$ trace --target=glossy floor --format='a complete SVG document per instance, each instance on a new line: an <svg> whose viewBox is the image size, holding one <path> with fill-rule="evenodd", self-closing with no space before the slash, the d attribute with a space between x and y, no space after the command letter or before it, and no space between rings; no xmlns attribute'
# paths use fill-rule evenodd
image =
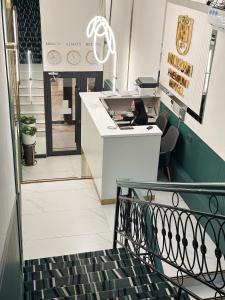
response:
<svg viewBox="0 0 225 300"><path fill-rule="evenodd" d="M23 202L22 201L23 226L24 258L27 259L65 254L110 248L112 245L112 226L113 216L111 215L114 207L105 207L101 206L91 180L76 180L74 181L54 182L50 183L28 184L22 186L22 192Z"/></svg>
<svg viewBox="0 0 225 300"><path fill-rule="evenodd" d="M22 185L22 204L23 226L23 237L24 259L28 259L70 254L112 248L115 207L114 205L101 206L93 184L92 180L72 180L70 181L50 182L42 183L26 184ZM215 271L215 246L207 235L205 241L207 248L207 258L210 271ZM157 192L155 203L171 205L171 193ZM163 264L165 273L171 276L176 276L177 271L170 267L169 265ZM187 208L185 202L181 199L179 206L183 208ZM199 288L194 285L193 289ZM191 251L188 255L192 256ZM160 223L158 227L160 231Z"/></svg>
<svg viewBox="0 0 225 300"><path fill-rule="evenodd" d="M67 178L72 177L81 178L81 155L69 155L67 156L56 156L44 158L37 159L37 164L34 166L23 166L22 169L23 181L41 180L48 179Z"/></svg>

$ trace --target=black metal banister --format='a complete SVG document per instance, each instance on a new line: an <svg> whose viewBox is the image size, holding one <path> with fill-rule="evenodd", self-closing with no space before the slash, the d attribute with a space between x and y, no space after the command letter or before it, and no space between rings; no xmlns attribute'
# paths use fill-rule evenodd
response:
<svg viewBox="0 0 225 300"><path fill-rule="evenodd" d="M140 189L149 190L161 191L186 193L203 194L213 194L219 196L224 196L225 194L225 183L175 183L153 182L149 182L133 181L123 180L119 179L121 180L117 180L117 185L124 188Z"/></svg>
<svg viewBox="0 0 225 300"><path fill-rule="evenodd" d="M185 276L189 276L204 285L214 290L214 298L225 299L225 215L218 214L219 208L219 196L225 197L225 183L183 183L139 182L124 180L118 180L116 212L115 218L114 239L113 247L115 248L119 245L128 248L134 255L138 257L149 266L177 286L179 290L187 292L188 290L183 284L183 280ZM179 193L187 193L195 195L206 195L209 201L209 209L212 213L193 210L187 208L179 207ZM146 189L148 197L154 191L172 192L172 205L155 202L147 202L140 191ZM176 279L164 274L163 267L160 271L160 265L162 262L175 269L177 273ZM190 290L187 293L196 299L202 299ZM213 257L213 270L210 262ZM152 196L147 198L152 201Z"/></svg>

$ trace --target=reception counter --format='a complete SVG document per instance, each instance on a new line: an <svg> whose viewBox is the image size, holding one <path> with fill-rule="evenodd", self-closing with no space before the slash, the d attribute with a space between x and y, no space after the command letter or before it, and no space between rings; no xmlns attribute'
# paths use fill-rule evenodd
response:
<svg viewBox="0 0 225 300"><path fill-rule="evenodd" d="M81 99L82 122L81 139L83 163L88 164L84 169L89 169L98 193L101 203L104 204L114 203L116 196L116 179L123 178L147 181L157 181L157 176L158 165L160 146L161 132L156 125L150 130L147 129L148 126L135 126L131 129L121 130L111 118L101 100L105 98L103 93L97 93L80 93ZM121 101L118 97L115 101ZM81 174L85 176L86 174Z"/></svg>

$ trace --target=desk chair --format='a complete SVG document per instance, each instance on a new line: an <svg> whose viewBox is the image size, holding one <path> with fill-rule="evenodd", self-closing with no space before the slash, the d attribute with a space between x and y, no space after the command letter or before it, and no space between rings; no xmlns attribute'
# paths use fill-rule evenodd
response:
<svg viewBox="0 0 225 300"><path fill-rule="evenodd" d="M171 156L171 154L175 147L179 136L179 132L175 127L171 125L168 130L164 137L162 137L161 142L160 154L159 161L159 167L163 169L166 169L169 181L171 181L170 169L169 168Z"/></svg>
<svg viewBox="0 0 225 300"><path fill-rule="evenodd" d="M167 126L168 120L168 113L164 113L160 115L159 115L155 122L150 124L153 125L157 125L158 127L162 132L163 135Z"/></svg>

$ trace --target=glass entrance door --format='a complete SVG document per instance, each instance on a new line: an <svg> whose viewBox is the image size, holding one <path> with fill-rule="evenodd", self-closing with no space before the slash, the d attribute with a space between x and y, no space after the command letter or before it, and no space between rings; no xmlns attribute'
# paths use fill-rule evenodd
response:
<svg viewBox="0 0 225 300"><path fill-rule="evenodd" d="M92 92L102 90L102 78L101 74L90 72L92 73L57 73L51 72L44 75L45 87L46 117L47 139L47 152L48 156L54 155L81 154L81 100L78 92Z"/></svg>

